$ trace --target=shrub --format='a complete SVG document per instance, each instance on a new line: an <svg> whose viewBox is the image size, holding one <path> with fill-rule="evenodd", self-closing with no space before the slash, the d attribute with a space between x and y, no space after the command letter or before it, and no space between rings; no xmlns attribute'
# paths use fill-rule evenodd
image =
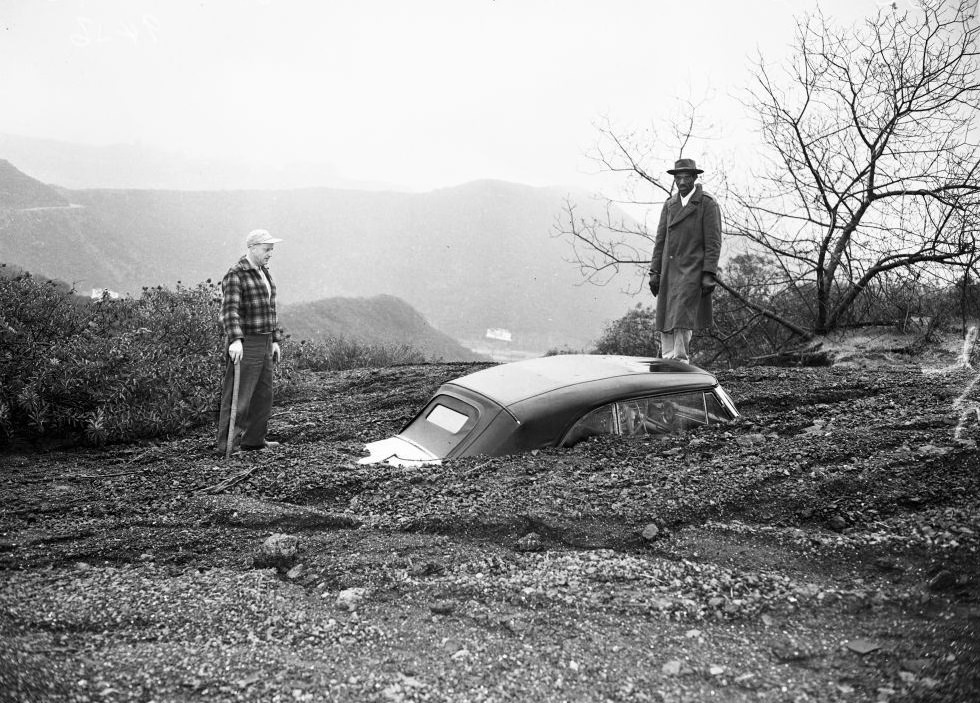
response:
<svg viewBox="0 0 980 703"><path fill-rule="evenodd" d="M62 439L97 444L171 435L214 418L220 398L220 386L225 362L219 318L220 296L217 286L209 281L194 287L145 288L139 298L93 300L77 296L64 284L42 280L22 272L12 273L0 263L0 445L16 436L31 439ZM321 371L425 362L424 354L408 345L367 345L339 337L320 342L283 342L283 362L276 367L276 396L286 397L298 389L297 370Z"/></svg>
<svg viewBox="0 0 980 703"><path fill-rule="evenodd" d="M189 288L178 285L176 291L160 288L145 289L138 299L88 301L25 274L0 280L0 320L4 342L0 357L0 439L8 440L16 433L28 437L71 438L94 444L173 434L209 418L216 408L221 372L221 332L218 323L216 287L208 283Z"/></svg>
<svg viewBox="0 0 980 703"><path fill-rule="evenodd" d="M418 364L427 362L423 352L408 345L384 345L364 344L353 339L341 337L331 337L321 341L302 341L295 345L290 345L288 358L289 364L297 369L316 371L332 371L369 367L382 367L403 364Z"/></svg>
<svg viewBox="0 0 980 703"><path fill-rule="evenodd" d="M553 356L598 353L594 351L590 352L582 349L574 349L565 345L564 347L553 347L546 350L544 356L548 357Z"/></svg>
<svg viewBox="0 0 980 703"><path fill-rule="evenodd" d="M796 339L794 333L778 323L759 313L757 309L746 305L720 287L713 294L713 327L700 332L694 362L706 368L722 364L732 367L752 363L754 358L773 354L793 344ZM733 257L719 273L722 280L747 300L759 307L771 310L785 319L802 326L806 325L806 310L803 301L814 298L815 293L809 283L792 280L787 283L787 277L774 259L754 254L741 254Z"/></svg>
<svg viewBox="0 0 980 703"><path fill-rule="evenodd" d="M595 352L601 354L617 354L639 356L659 356L658 334L655 329L656 312L654 308L639 304L623 317L607 324L602 335L596 344Z"/></svg>

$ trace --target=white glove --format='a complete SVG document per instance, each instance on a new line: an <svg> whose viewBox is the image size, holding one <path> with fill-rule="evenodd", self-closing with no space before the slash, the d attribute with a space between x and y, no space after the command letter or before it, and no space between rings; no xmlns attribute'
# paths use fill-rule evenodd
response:
<svg viewBox="0 0 980 703"><path fill-rule="evenodd" d="M233 363L238 364L242 358L243 354L243 348L242 341L239 339L231 343L228 348L228 353Z"/></svg>
<svg viewBox="0 0 980 703"><path fill-rule="evenodd" d="M278 342L273 342L272 347L272 357L274 362L277 363L281 360L281 350L280 346Z"/></svg>

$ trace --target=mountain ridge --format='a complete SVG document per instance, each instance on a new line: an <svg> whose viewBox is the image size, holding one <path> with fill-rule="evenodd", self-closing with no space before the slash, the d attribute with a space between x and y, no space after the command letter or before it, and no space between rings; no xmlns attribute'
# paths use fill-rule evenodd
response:
<svg viewBox="0 0 980 703"><path fill-rule="evenodd" d="M0 158L0 208L22 210L49 207L69 207L68 201L52 187L46 185L22 172L7 160Z"/></svg>
<svg viewBox="0 0 980 703"><path fill-rule="evenodd" d="M516 348L543 350L556 347L583 348L598 336L607 321L620 317L633 304L627 296L611 288L583 285L569 243L552 235L567 193L556 187L535 187L487 179L423 193L315 188L275 190L193 191L52 188L73 207L38 210L0 209L0 258L77 284L132 293L145 286L218 280L242 253L244 235L253 228L266 228L285 240L276 249L271 266L284 304L308 302L331 297L369 297L386 294L403 299L439 330L457 339L482 339L488 328L511 330ZM582 217L596 208L589 200L577 200Z"/></svg>
<svg viewBox="0 0 980 703"><path fill-rule="evenodd" d="M341 187L364 190L393 189L391 184L345 178L331 164L316 162L295 162L279 165L258 165L242 160L219 158L192 157L135 143L119 143L100 146L4 133L0 133L0 153L45 183L56 183L63 187L77 189L95 188L165 190L227 190L311 187Z"/></svg>

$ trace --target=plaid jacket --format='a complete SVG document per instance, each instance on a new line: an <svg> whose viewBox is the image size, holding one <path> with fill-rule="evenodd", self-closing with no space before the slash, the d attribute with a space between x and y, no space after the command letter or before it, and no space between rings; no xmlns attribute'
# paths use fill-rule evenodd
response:
<svg viewBox="0 0 980 703"><path fill-rule="evenodd" d="M276 287L267 269L264 269L271 287L271 298L258 270L253 268L248 260L247 256L243 256L227 273L222 280L222 296L221 319L224 332L229 342L251 335L273 333L273 341L281 341L283 334L277 324L276 305Z"/></svg>

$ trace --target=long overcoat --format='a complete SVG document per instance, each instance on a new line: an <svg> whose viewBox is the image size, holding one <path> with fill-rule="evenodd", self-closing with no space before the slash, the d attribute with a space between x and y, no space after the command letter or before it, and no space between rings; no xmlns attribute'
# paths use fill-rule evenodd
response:
<svg viewBox="0 0 980 703"><path fill-rule="evenodd" d="M657 331L670 331L676 329L704 329L712 324L712 295L702 295L701 282L703 273L716 273L721 249L721 212L716 200L697 185L686 206L682 206L679 193L675 193L664 205L659 222L651 264L651 277L659 272L660 284L657 300L656 327Z"/></svg>

